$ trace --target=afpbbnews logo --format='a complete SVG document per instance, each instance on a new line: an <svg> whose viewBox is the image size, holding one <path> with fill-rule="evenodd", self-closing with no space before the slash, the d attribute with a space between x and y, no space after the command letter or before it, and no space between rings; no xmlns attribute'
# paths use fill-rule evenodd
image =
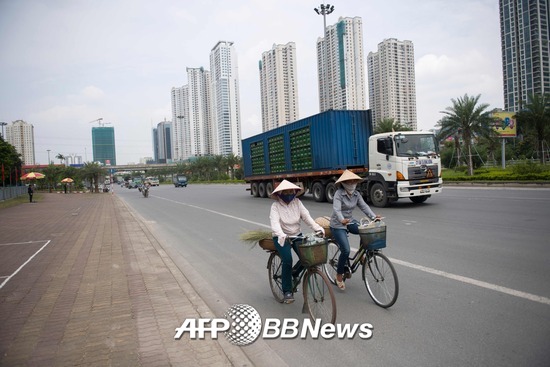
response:
<svg viewBox="0 0 550 367"><path fill-rule="evenodd" d="M293 339L297 338L304 339L310 338L315 339L321 338L326 339L352 339L357 336L363 339L370 339L373 335L373 327L370 323L356 324L323 324L320 319L315 320L305 319L300 322L298 319L288 318L281 320L273 318L266 318L263 323L259 313L251 306L244 304L237 304L230 307L226 312L223 318L208 319L204 318L196 319L186 319L179 328L175 329L176 333L174 338L179 340L185 333L189 334L190 339L205 339L208 333L212 339L217 339L219 333L223 333L226 338L233 344L243 346L251 344L261 335L263 339Z"/></svg>

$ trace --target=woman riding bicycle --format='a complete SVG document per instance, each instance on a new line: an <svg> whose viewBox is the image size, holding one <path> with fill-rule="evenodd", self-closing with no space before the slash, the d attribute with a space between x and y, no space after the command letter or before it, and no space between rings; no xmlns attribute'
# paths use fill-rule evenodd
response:
<svg viewBox="0 0 550 367"><path fill-rule="evenodd" d="M282 266L281 273L282 288L284 296L284 303L292 303L294 300L292 292L292 282L293 264L291 246L297 254L296 245L287 237L300 235L300 220L302 220L312 228L315 232L320 232L324 235L324 231L322 227L314 221L309 212L302 203L296 196L301 191L300 187L284 179L272 192L271 197L276 200L271 206L270 215L270 221L274 244L281 258ZM297 273L302 270L299 260L293 269Z"/></svg>
<svg viewBox="0 0 550 367"><path fill-rule="evenodd" d="M337 267L336 284L340 290L345 290L345 285L343 277L347 260L350 252L350 246L348 238L348 232L355 234L359 234L358 228L359 222L352 217L353 210L357 207L368 217L372 220L380 217L373 212L364 200L360 192L356 190L356 187L363 179L351 171L346 170L335 183L337 188L333 201L333 210L330 221L330 227L333 236L340 250L340 254Z"/></svg>

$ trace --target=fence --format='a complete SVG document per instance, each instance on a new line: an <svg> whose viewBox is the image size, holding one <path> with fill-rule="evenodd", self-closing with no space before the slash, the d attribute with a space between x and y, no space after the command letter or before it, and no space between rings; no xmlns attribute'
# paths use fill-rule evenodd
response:
<svg viewBox="0 0 550 367"><path fill-rule="evenodd" d="M0 201L2 201L18 197L19 196L26 195L27 193L27 187L25 186L11 186L7 187L0 187Z"/></svg>
<svg viewBox="0 0 550 367"><path fill-rule="evenodd" d="M512 159L506 161L506 167L513 165L531 163L536 164L541 163L539 159L530 158L532 159L516 160ZM488 160L484 163L483 167L500 167L501 165L501 161L493 160ZM545 165L550 165L550 160L549 160L545 162Z"/></svg>

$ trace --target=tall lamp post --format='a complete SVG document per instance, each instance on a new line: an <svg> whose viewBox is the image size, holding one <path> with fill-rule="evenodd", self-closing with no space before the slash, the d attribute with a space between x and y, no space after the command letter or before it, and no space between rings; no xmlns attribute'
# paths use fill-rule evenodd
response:
<svg viewBox="0 0 550 367"><path fill-rule="evenodd" d="M318 64L320 64L322 68L322 81L320 78L319 82L320 94L322 90L322 96L320 95L321 100L322 98L322 103L320 103L321 108L321 112L323 112L323 107L327 108L326 107L328 98L327 93L328 89L326 85L322 86L321 83L327 83L328 77L328 50L327 52L328 47L326 21L326 16L332 13L335 9L334 5L326 4L320 4L318 8L314 8L314 11L319 15L323 15L323 43L322 56L324 60Z"/></svg>
<svg viewBox="0 0 550 367"><path fill-rule="evenodd" d="M47 150L48 154L48 165L51 163L50 158L50 151L52 150L49 149Z"/></svg>

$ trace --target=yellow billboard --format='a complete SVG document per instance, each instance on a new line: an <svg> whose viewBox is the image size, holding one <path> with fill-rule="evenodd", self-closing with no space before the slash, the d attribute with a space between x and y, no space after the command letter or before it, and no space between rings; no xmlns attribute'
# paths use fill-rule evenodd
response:
<svg viewBox="0 0 550 367"><path fill-rule="evenodd" d="M514 117L515 113L511 112L501 111L503 112L493 112L492 115L495 119L494 128L496 133L501 137L516 137L517 126L517 122Z"/></svg>

